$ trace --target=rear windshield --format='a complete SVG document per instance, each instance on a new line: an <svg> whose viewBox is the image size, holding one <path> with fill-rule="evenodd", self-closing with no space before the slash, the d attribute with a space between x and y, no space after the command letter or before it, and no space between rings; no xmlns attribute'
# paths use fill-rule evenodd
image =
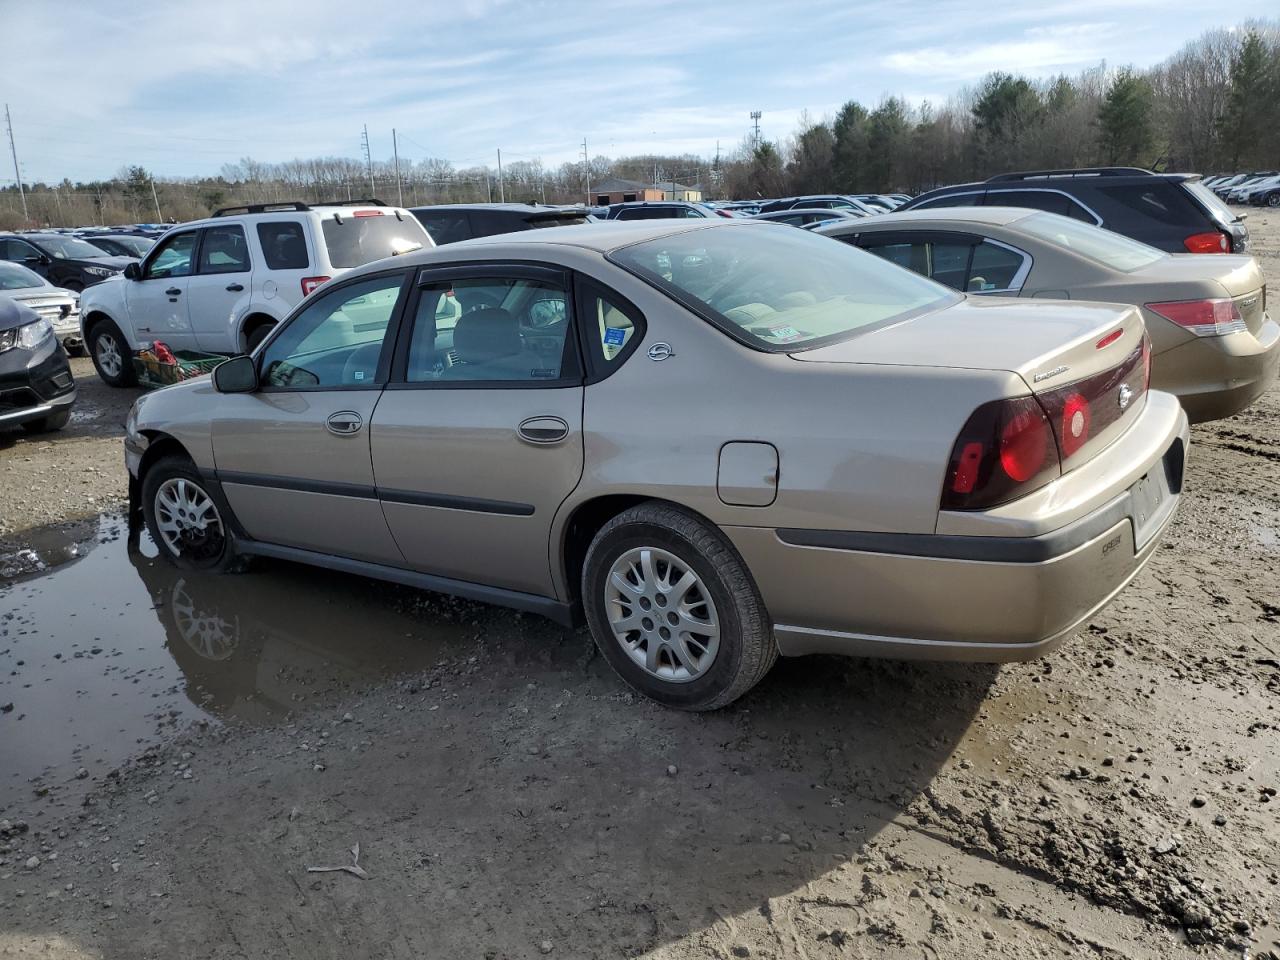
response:
<svg viewBox="0 0 1280 960"><path fill-rule="evenodd" d="M585 214L563 214L534 215L527 218L527 225L531 229L559 226L578 225L588 222Z"/></svg>
<svg viewBox="0 0 1280 960"><path fill-rule="evenodd" d="M1015 225L1018 229L1065 249L1070 250L1115 270L1130 272L1152 264L1167 256L1164 252L1117 233L1055 214L1038 213L1017 221Z"/></svg>
<svg viewBox="0 0 1280 960"><path fill-rule="evenodd" d="M428 238L420 223L410 215L402 221L393 214L382 214L364 217L343 213L340 221L329 215L323 221L323 233L331 265L336 268L356 267L373 261L417 250L426 245Z"/></svg>
<svg viewBox="0 0 1280 960"><path fill-rule="evenodd" d="M1219 223L1225 225L1237 221L1238 217L1223 201L1200 181L1187 181L1183 186L1210 214Z"/></svg>
<svg viewBox="0 0 1280 960"><path fill-rule="evenodd" d="M961 299L953 290L852 247L806 231L786 229L770 224L732 225L726 220L724 225L665 236L615 251L609 258L643 278L739 340L758 349L781 352L815 348L885 324L946 306Z"/></svg>

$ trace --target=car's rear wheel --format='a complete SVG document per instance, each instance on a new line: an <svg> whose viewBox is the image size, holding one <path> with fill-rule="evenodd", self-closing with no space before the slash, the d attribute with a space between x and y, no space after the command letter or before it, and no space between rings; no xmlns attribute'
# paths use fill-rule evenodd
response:
<svg viewBox="0 0 1280 960"><path fill-rule="evenodd" d="M89 330L88 345L93 363L101 379L108 384L115 387L123 387L132 386L136 381L130 349L119 329L109 320L101 320Z"/></svg>
<svg viewBox="0 0 1280 960"><path fill-rule="evenodd" d="M228 571L238 565L231 537L217 504L191 461L185 457L169 456L158 461L144 474L142 485L142 506L148 529L161 554L178 568L187 570Z"/></svg>
<svg viewBox="0 0 1280 960"><path fill-rule="evenodd" d="M1280 192L1271 193L1267 198L1267 204L1272 207L1280 207Z"/></svg>
<svg viewBox="0 0 1280 960"><path fill-rule="evenodd" d="M41 419L24 423L22 428L27 432L33 434L40 434L59 431L65 427L70 419L71 411L68 409L52 414Z"/></svg>
<svg viewBox="0 0 1280 960"><path fill-rule="evenodd" d="M776 659L777 649L767 611L745 564L719 531L684 510L661 503L646 503L627 510L607 523L596 535L587 553L582 582L583 603L595 642L614 670L636 690L664 704L686 710L712 710L735 701L760 681Z"/></svg>
<svg viewBox="0 0 1280 960"><path fill-rule="evenodd" d="M272 331L276 325L273 321L269 323L261 323L250 331L246 338L246 347L248 353L253 353L256 349L268 336Z"/></svg>

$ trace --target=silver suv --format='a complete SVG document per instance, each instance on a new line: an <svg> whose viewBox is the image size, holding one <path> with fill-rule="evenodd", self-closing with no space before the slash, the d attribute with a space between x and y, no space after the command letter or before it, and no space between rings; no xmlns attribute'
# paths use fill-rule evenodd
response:
<svg viewBox="0 0 1280 960"><path fill-rule="evenodd" d="M320 285L372 261L434 245L416 218L406 210L367 200L316 205L294 202L253 205L222 209L209 218L180 225L159 240L140 263L130 264L122 274L87 289L81 300L82 334L101 379L115 387L133 384L132 354L158 339L173 349L233 354L251 352L298 303Z"/></svg>

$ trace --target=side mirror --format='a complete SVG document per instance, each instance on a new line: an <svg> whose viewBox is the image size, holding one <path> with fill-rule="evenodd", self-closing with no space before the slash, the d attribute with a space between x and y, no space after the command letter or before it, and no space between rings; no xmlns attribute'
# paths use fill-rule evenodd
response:
<svg viewBox="0 0 1280 960"><path fill-rule="evenodd" d="M222 393L246 393L256 391L258 384L255 360L249 356L239 356L225 361L213 369L212 380L215 390Z"/></svg>
<svg viewBox="0 0 1280 960"><path fill-rule="evenodd" d="M127 264L123 272L124 278L131 280L139 280L141 277L141 270L138 262L132 262Z"/></svg>

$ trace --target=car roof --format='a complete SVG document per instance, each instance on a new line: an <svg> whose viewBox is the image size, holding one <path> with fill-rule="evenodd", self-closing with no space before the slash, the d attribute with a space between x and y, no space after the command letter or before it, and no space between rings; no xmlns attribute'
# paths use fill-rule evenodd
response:
<svg viewBox="0 0 1280 960"><path fill-rule="evenodd" d="M878 224L933 222L973 223L1002 226L1010 224L1042 212L1034 208L990 206L928 208L906 211L894 211L850 222L863 226Z"/></svg>
<svg viewBox="0 0 1280 960"><path fill-rule="evenodd" d="M580 213L585 216L586 211L581 208L551 204L547 205L513 202L503 203L477 203L437 204L425 205L409 208L413 213L454 210L475 211L508 211L524 213Z"/></svg>

